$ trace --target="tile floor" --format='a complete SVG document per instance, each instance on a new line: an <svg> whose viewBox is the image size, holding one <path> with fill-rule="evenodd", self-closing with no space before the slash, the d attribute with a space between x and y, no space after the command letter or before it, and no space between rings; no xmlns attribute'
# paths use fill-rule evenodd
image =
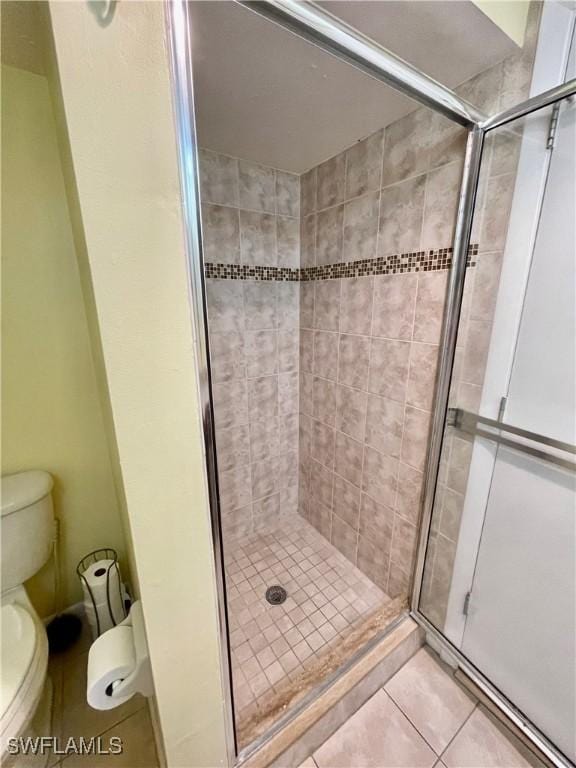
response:
<svg viewBox="0 0 576 768"><path fill-rule="evenodd" d="M468 693L453 677L451 673L428 648L423 648L381 689L336 731L300 768L524 768L531 766L542 768L542 764L522 743Z"/></svg>
<svg viewBox="0 0 576 768"><path fill-rule="evenodd" d="M287 680L296 680L316 660L377 609L390 602L388 596L376 586L308 523L300 517L294 517L272 531L253 534L224 543L232 656L232 669L237 721L258 712L265 716L272 694ZM285 587L289 596L283 604L272 606L265 599L266 588L276 584Z"/></svg>
<svg viewBox="0 0 576 768"><path fill-rule="evenodd" d="M104 766L111 768L157 768L158 762L153 732L146 699L138 695L119 707L105 711L98 711L91 708L86 701L86 680L88 653L91 637L88 628L84 627L82 635L78 643L65 653L51 656L49 660L49 672L54 688L52 724L52 735L58 738L61 750L70 736L90 738L101 736L103 746L107 748L109 736L120 737L123 743L123 752L118 755L53 755L47 766L62 768L100 768Z"/></svg>

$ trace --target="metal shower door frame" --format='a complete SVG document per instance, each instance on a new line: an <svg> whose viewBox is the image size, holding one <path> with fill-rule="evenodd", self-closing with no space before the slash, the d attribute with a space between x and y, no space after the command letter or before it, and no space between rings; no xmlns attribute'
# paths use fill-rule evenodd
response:
<svg viewBox="0 0 576 768"><path fill-rule="evenodd" d="M569 765L559 753L447 639L419 610L420 592L432 515L466 271L466 266L483 145L486 132L576 93L576 80L570 81L496 115L485 116L450 90L315 4L296 0L235 0L242 6L304 39L465 128L468 132L455 228L452 263L449 273L441 336L435 395L426 467L417 556L413 580L410 615L455 659L463 670L494 703L558 766ZM228 764L235 765L238 755L235 730L217 466L202 247L198 155L196 136L189 4L194 0L165 0L167 40L171 67L171 77L189 280L189 285L205 452L205 471L209 500L215 566L214 580L218 603L222 690L224 704Z"/></svg>

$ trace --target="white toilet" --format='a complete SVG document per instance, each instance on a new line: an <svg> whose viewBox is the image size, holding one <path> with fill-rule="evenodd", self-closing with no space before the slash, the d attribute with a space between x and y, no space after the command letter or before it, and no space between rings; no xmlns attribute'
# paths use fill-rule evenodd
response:
<svg viewBox="0 0 576 768"><path fill-rule="evenodd" d="M44 471L28 471L3 477L1 491L1 645L0 754L4 757L10 739L31 732L35 735L50 735L39 731L35 725L42 713L41 721L50 723L51 685L47 680L48 642L45 627L31 603L23 583L38 572L50 557L54 535L53 508L51 494L53 483L52 477Z"/></svg>

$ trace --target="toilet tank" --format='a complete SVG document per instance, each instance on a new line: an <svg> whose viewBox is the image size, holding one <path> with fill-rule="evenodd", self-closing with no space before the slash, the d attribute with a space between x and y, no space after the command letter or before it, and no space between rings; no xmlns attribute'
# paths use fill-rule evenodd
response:
<svg viewBox="0 0 576 768"><path fill-rule="evenodd" d="M53 522L53 509L51 493L53 484L51 475L43 471L28 471L15 474L3 476L1 480L1 563L2 593L22 584L41 569L50 557L54 533Z"/></svg>

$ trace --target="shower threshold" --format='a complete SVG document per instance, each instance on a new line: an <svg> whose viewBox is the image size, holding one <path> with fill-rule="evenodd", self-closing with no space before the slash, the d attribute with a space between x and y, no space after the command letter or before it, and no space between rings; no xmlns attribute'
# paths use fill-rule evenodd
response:
<svg viewBox="0 0 576 768"><path fill-rule="evenodd" d="M271 726L350 659L367 643L382 632L405 608L404 601L391 599L307 522L302 517L290 517L274 528L227 539L224 556L226 568L233 684L238 745L242 749L266 732ZM266 596L270 587L281 587L287 595L283 602L271 605Z"/></svg>

